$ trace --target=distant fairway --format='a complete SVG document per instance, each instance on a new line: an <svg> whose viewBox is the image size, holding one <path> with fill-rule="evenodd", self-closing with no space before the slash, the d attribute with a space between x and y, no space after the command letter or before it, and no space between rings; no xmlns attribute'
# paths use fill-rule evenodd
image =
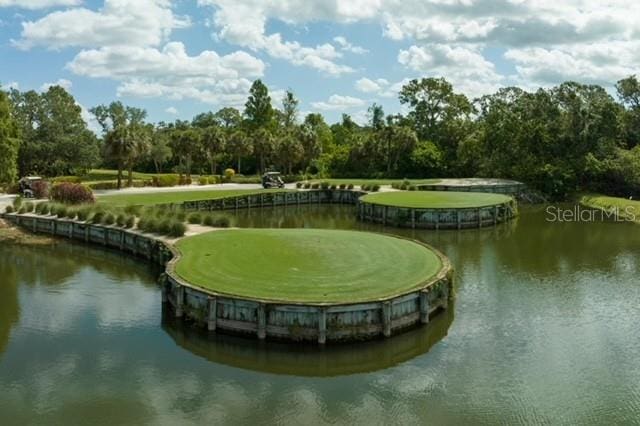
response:
<svg viewBox="0 0 640 426"><path fill-rule="evenodd" d="M362 202L396 207L413 208L440 208L444 209L467 208L476 208L497 205L509 202L512 198L501 194L469 192L435 191L399 191L397 192L389 192L368 194L360 198Z"/></svg>

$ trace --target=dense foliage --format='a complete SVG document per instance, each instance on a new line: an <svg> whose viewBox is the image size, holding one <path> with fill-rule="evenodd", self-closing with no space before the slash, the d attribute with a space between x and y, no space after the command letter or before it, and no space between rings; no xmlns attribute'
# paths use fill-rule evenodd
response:
<svg viewBox="0 0 640 426"><path fill-rule="evenodd" d="M567 82L556 87L529 92L515 87L502 88L496 93L472 100L458 92L444 78L426 78L409 81L400 91L399 100L407 109L407 115L386 115L380 105L373 104L369 109L369 122L363 125L355 123L346 113L338 123L328 125L321 114L312 113L298 119L298 101L292 92L286 92L281 108L274 108L267 86L258 80L253 83L243 112L229 107L197 115L192 121L151 124L146 122L146 111L116 103L91 109L104 130L99 141L87 130L74 99L60 87L53 87L44 93L11 91L9 105L0 98L0 143L3 147L0 159L3 163L1 180L15 180L15 149L20 146L17 158L20 174L39 173L46 175L76 174L92 165L118 168L118 188L125 170L129 171L129 186L134 185L131 170L160 173L164 170L178 174L178 182L189 183L192 174L217 175L233 168L238 175L259 173L274 168L288 174L314 175L320 177L370 178L495 177L520 180L554 198L563 198L577 190L596 190L626 196L640 193L640 85L635 75L616 83L617 100L600 86ZM161 178L156 185L175 184L175 178Z"/></svg>
<svg viewBox="0 0 640 426"><path fill-rule="evenodd" d="M93 193L91 189L84 185L73 183L65 182L52 185L50 192L50 196L51 200L61 203L68 204L77 204L92 203L95 201Z"/></svg>

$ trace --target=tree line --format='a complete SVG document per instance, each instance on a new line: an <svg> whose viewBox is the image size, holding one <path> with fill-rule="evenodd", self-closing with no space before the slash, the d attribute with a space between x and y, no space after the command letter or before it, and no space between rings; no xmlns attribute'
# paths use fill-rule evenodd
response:
<svg viewBox="0 0 640 426"><path fill-rule="evenodd" d="M616 83L616 99L600 86L566 82L555 87L528 92L514 86L473 100L455 90L444 78L413 79L402 87L398 100L409 109L407 114L385 114L381 105L373 104L368 110L368 122L360 126L346 113L338 123L329 126L321 114L311 113L299 120L298 101L292 91L287 91L280 107L274 107L267 87L259 79L253 83L243 111L229 107L199 114L190 121L148 123L146 110L123 105L120 101L90 109L103 130L99 137L88 129L80 108L71 95L57 85L43 93L14 90L0 93L0 181L8 182L20 175L35 173L47 176L78 174L98 165L118 169L118 188L126 171L173 172L190 177L191 173L216 175L229 166L238 173L255 174L273 168L287 174L367 178L494 177L520 180L554 198L561 199L578 190L601 191L616 195L638 194L640 190L640 84L634 75Z"/></svg>

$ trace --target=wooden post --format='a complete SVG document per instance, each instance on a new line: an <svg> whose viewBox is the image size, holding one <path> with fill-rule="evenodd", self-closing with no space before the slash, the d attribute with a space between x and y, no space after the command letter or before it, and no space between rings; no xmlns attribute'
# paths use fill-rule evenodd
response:
<svg viewBox="0 0 640 426"><path fill-rule="evenodd" d="M168 302L168 296L167 283L166 281L162 283L161 288L161 301L163 304Z"/></svg>
<svg viewBox="0 0 640 426"><path fill-rule="evenodd" d="M108 244L108 228L102 227L103 231L103 243L106 247Z"/></svg>
<svg viewBox="0 0 640 426"><path fill-rule="evenodd" d="M33 222L32 226L34 234L35 233L37 233L37 218L33 218Z"/></svg>
<svg viewBox="0 0 640 426"><path fill-rule="evenodd" d="M326 321L327 315L326 308L322 307L318 309L319 320L318 318L319 328L318 339L318 343L324 345L326 342Z"/></svg>
<svg viewBox="0 0 640 426"><path fill-rule="evenodd" d="M87 243L89 242L90 232L90 225L86 224L85 225L85 242Z"/></svg>
<svg viewBox="0 0 640 426"><path fill-rule="evenodd" d="M383 334L386 338L391 336L391 301L386 301L382 303L382 308L383 330Z"/></svg>
<svg viewBox="0 0 640 426"><path fill-rule="evenodd" d="M69 228L68 235L69 239L72 239L73 237L74 226L74 222L72 221L70 222L69 223Z"/></svg>
<svg viewBox="0 0 640 426"><path fill-rule="evenodd" d="M458 209L456 210L457 224L457 228L460 229L461 229L461 216L460 212L462 212Z"/></svg>
<svg viewBox="0 0 640 426"><path fill-rule="evenodd" d="M120 245L119 245L121 252L124 248L125 236L125 231L121 231L120 236Z"/></svg>
<svg viewBox="0 0 640 426"><path fill-rule="evenodd" d="M412 229L415 229L416 227L415 209L411 209L411 219Z"/></svg>
<svg viewBox="0 0 640 426"><path fill-rule="evenodd" d="M134 256L136 256L138 252L137 242L138 244L138 238L136 234L133 234L132 243L133 247L133 251L132 249Z"/></svg>
<svg viewBox="0 0 640 426"><path fill-rule="evenodd" d="M482 226L482 212L481 208L479 208L477 209L478 221L478 228L481 228Z"/></svg>
<svg viewBox="0 0 640 426"><path fill-rule="evenodd" d="M383 208L383 219L382 221L383 225L386 225L387 222L388 206L385 205Z"/></svg>
<svg viewBox="0 0 640 426"><path fill-rule="evenodd" d="M435 215L436 219L435 224L435 229L438 230L439 228L439 211L437 210L435 210Z"/></svg>
<svg viewBox="0 0 640 426"><path fill-rule="evenodd" d="M428 293L425 291L421 291L419 295L420 307L420 322L424 324L428 323L429 321L429 311L430 307L429 304Z"/></svg>
<svg viewBox="0 0 640 426"><path fill-rule="evenodd" d="M183 315L183 308L184 304L185 290L183 286L178 286L176 290L176 296L175 317L180 319Z"/></svg>
<svg viewBox="0 0 640 426"><path fill-rule="evenodd" d="M497 224L499 208L496 204L496 206L494 206L494 211L493 224L495 225Z"/></svg>
<svg viewBox="0 0 640 426"><path fill-rule="evenodd" d="M443 280L445 281L441 281L441 285L444 284L445 288L443 292L443 296L442 298L441 305L443 309L447 309L448 308L449 294L449 284L450 284L448 280Z"/></svg>
<svg viewBox="0 0 640 426"><path fill-rule="evenodd" d="M51 231L52 235L56 235L57 227L57 221L54 219L52 219L51 226Z"/></svg>
<svg viewBox="0 0 640 426"><path fill-rule="evenodd" d="M217 297L210 296L208 300L208 331L215 331L217 326Z"/></svg>
<svg viewBox="0 0 640 426"><path fill-rule="evenodd" d="M257 334L258 338L262 340L266 338L266 315L265 304L260 303L258 307L257 314L258 323Z"/></svg>

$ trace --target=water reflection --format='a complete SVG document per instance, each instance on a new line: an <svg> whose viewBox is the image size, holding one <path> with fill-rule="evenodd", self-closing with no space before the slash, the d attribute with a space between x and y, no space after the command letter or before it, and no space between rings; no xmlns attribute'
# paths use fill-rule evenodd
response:
<svg viewBox="0 0 640 426"><path fill-rule="evenodd" d="M450 303L450 309L441 312L431 319L428 327L420 327L407 331L392 338L354 343L332 344L322 348L315 344L297 344L270 341L266 342L248 337L211 333L174 318L172 312L163 312L162 327L179 346L196 355L213 362L240 368L268 373L301 376L320 376L325 377L370 372L391 367L428 352L434 345L445 337L453 320L454 306Z"/></svg>

